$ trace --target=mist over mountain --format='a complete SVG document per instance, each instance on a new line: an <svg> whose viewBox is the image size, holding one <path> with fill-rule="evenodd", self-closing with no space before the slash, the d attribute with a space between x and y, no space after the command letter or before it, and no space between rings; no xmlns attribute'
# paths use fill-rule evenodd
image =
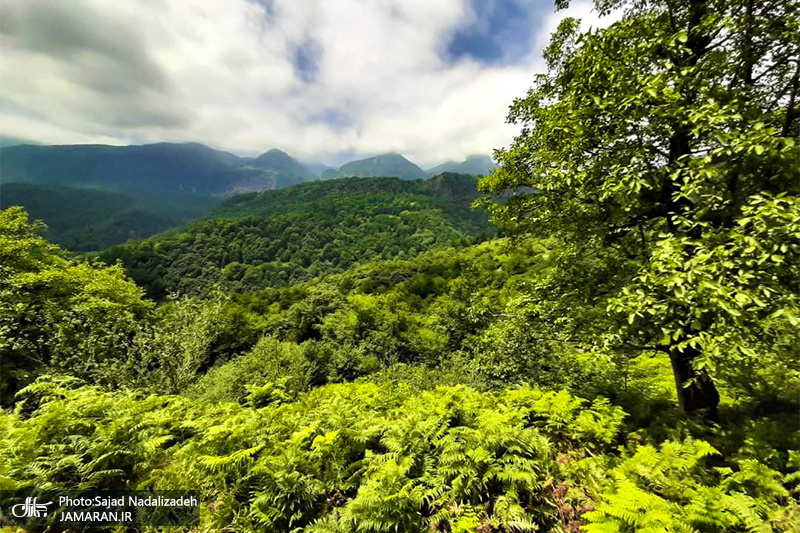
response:
<svg viewBox="0 0 800 533"><path fill-rule="evenodd" d="M336 169L318 162L301 162L281 150L271 149L255 157L242 157L197 143L164 143L124 146L96 145L45 145L19 144L9 139L10 145L0 147L0 179L4 183L20 182L40 185L89 186L118 191L186 192L209 195L223 195L277 189L302 182L341 177L397 177L403 179L420 179L446 172L484 175L495 165L489 156L471 156L462 162L448 162L425 171L399 153L388 153L349 162Z"/></svg>
<svg viewBox="0 0 800 533"><path fill-rule="evenodd" d="M35 145L40 144L26 139L14 137L4 136L0 136L0 148L5 148L5 147L22 145L27 144Z"/></svg>
<svg viewBox="0 0 800 533"><path fill-rule="evenodd" d="M336 171L335 167L320 162L314 161L303 161L302 163L305 168L313 175L315 179L321 179L324 174L329 171Z"/></svg>
<svg viewBox="0 0 800 533"><path fill-rule="evenodd" d="M276 149L272 149L254 158L242 158L242 166L237 168L238 178L225 193L244 193L278 189L287 186L314 180L318 177L304 165L283 151Z"/></svg>
<svg viewBox="0 0 800 533"><path fill-rule="evenodd" d="M277 170L285 170L301 172L307 172L304 166L299 163L285 152L277 149L272 149L263 153L252 160L252 165L261 168L267 168Z"/></svg>
<svg viewBox="0 0 800 533"><path fill-rule="evenodd" d="M346 177L396 177L407 180L422 179L427 177L426 173L418 166L399 154L389 153L349 162L342 166L336 171L331 170L323 173L322 178L327 179Z"/></svg>
<svg viewBox="0 0 800 533"><path fill-rule="evenodd" d="M461 162L453 161L449 161L426 170L426 174L430 177L438 175L445 172L479 175L486 175L497 166L490 156L482 155L471 155Z"/></svg>

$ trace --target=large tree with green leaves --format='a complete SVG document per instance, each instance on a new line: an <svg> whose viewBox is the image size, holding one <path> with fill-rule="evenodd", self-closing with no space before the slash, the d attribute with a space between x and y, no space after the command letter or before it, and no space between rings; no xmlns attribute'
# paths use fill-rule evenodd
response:
<svg viewBox="0 0 800 533"><path fill-rule="evenodd" d="M129 344L145 325L152 313L153 304L143 299L143 291L125 277L121 266L106 267L98 264L73 263L60 248L44 240L40 234L47 228L40 222L29 223L27 213L19 206L0 211L0 404L11 403L15 392L43 373L66 373L104 384L115 382L125 361Z"/></svg>
<svg viewBox="0 0 800 533"><path fill-rule="evenodd" d="M764 392L762 384L783 379L797 385L798 368L797 327L800 323L797 268L800 249L798 74L800 67L800 4L795 0L595 0L599 13L622 12L623 18L606 28L580 34L578 21L568 18L560 25L545 53L549 71L537 77L527 95L513 102L508 119L522 128L511 147L495 152L501 167L479 184L496 221L504 226L554 239L555 273L535 288L540 299L530 316L568 342L578 341L613 349L656 349L670 355L680 405L685 411L705 410L715 418L721 379L754 396Z"/></svg>

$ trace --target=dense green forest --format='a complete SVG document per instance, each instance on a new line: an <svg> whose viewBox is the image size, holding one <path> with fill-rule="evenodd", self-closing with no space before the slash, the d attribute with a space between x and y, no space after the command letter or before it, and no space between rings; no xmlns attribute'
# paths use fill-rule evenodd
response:
<svg viewBox="0 0 800 533"><path fill-rule="evenodd" d="M118 267L72 263L38 236L20 209L3 211L4 321L3 392L18 390L15 410L4 414L3 489L32 483L53 488L193 487L203 490L206 526L281 531L298 526L321 531L374 522L370 530L419 530L434 522L473 531L480 526L514 530L543 526L571 530L587 520L597 524L632 523L697 525L706 511L718 513L732 529L770 519L778 530L790 531L800 509L791 503L798 431L786 431L796 420L797 369L773 368L762 387L722 381L721 426L682 416L674 407L674 385L667 354L566 344L530 328L529 287L556 274L557 256L540 240L497 240L467 247L432 250L410 260L376 261L308 283L241 294L216 293L204 300L183 299L155 307Z"/></svg>
<svg viewBox="0 0 800 533"><path fill-rule="evenodd" d="M164 235L77 258L42 237L45 227L16 206L0 214L0 488L197 489L202 497L199 531L418 532L478 533L793 532L800 530L800 346L797 341L800 320L800 117L800 6L797 2L596 0L597 10L626 9L621 21L582 35L576 20L563 21L545 52L548 69L511 108L509 118L522 131L510 147L495 152L500 167L483 179L447 174L431 180L344 179L231 198L206 219ZM485 209L500 233L488 228Z"/></svg>
<svg viewBox="0 0 800 533"><path fill-rule="evenodd" d="M165 193L155 196L150 193L125 193L102 189L52 185L36 185L12 182L0 184L0 208L23 206L32 218L45 221L47 225L46 239L75 252L99 251L132 239L143 239L207 215L221 200L214 197L190 194Z"/></svg>
<svg viewBox="0 0 800 533"><path fill-rule="evenodd" d="M476 178L466 175L444 174L429 180L404 181L396 178L342 179L304 184L280 190L236 196L229 199L206 218L164 235L113 247L101 254L100 259L110 264L119 259L136 282L146 288L150 297L161 298L172 292L191 295L200 294L217 284L231 290L251 290L270 285L275 286L311 278L326 272L339 271L354 264L375 258L407 258L433 247L482 238L492 233L485 211L469 209L471 202L477 197Z"/></svg>

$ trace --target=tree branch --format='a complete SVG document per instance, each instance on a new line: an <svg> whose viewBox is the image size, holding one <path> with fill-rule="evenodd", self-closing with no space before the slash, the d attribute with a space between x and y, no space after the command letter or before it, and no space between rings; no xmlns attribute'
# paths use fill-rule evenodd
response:
<svg viewBox="0 0 800 533"><path fill-rule="evenodd" d="M795 101L798 90L798 83L800 75L800 61L797 61L794 75L792 81L792 86L789 103L787 108L786 117L782 132L782 137L788 137L790 133L793 120L794 120L794 115Z"/></svg>

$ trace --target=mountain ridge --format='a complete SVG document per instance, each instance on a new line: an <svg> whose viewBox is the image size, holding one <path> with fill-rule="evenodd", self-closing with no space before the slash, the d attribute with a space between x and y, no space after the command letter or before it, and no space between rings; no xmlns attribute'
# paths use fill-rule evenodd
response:
<svg viewBox="0 0 800 533"><path fill-rule="evenodd" d="M198 143L153 143L153 144L119 146L97 144L77 145L16 145L0 149L0 178L4 183L21 182L42 185L94 186L124 192L148 190L155 192L187 192L210 195L222 195L247 190L262 190L273 189L313 179L313 175L287 154L280 152L286 157L276 157L269 151L256 158L245 158Z"/></svg>
<svg viewBox="0 0 800 533"><path fill-rule="evenodd" d="M244 157L195 142L178 143L160 142L136 145L80 144L45 145L29 143L0 146L0 178L4 183L21 182L41 185L90 186L125 192L144 190L164 192L184 192L213 195L225 195L276 189L308 181L346 177L397 177L403 179L424 179L446 172L482 175L495 167L490 157L481 155L468 156L463 162L449 161L425 170L399 153L390 152L350 161L336 168L314 161L302 162L281 149L273 148L253 157Z"/></svg>
<svg viewBox="0 0 800 533"><path fill-rule="evenodd" d="M352 161L344 164L335 171L327 171L322 174L322 179L329 179L349 177L397 177L404 180L423 179L429 176L418 166L400 154L392 152Z"/></svg>
<svg viewBox="0 0 800 533"><path fill-rule="evenodd" d="M479 175L486 175L497 166L491 157L485 155L475 154L466 157L464 161L449 161L425 170L426 174L430 177L435 176L444 172L449 172Z"/></svg>
<svg viewBox="0 0 800 533"><path fill-rule="evenodd" d="M22 205L34 218L42 220L50 227L46 236L69 249L82 252L103 249L130 239L143 239L205 215L224 197L280 189L288 186L343 177L396 177L402 180L415 180L429 177L421 168L400 154L389 153L351 161L336 169L315 162L302 162L280 149L272 148L254 157L244 157L194 142L182 143L160 143L119 146L102 144L62 145L19 144L0 148L0 180L3 196L0 200L1 206ZM84 224L76 212L101 223Z"/></svg>

